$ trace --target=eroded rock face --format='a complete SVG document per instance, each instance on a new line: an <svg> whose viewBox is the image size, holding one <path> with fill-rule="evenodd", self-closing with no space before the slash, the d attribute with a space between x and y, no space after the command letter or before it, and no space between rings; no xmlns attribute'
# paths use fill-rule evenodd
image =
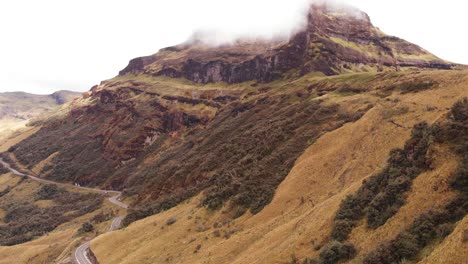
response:
<svg viewBox="0 0 468 264"><path fill-rule="evenodd" d="M342 9L324 4L320 5L315 4L310 7L307 26L289 40L281 42L237 43L231 46L208 47L197 43L181 45L164 49L152 56L133 59L125 69L121 71L120 75L131 73L144 73L156 76L166 76L176 78L182 77L198 83L214 83L218 82L237 83L253 80L268 82L282 77L287 72L295 70L297 75L302 75L311 72L320 72L326 75L333 75L350 71L361 71L362 65L366 65L367 69L381 70L385 67L397 70L401 67L411 67L448 69L453 68L451 64L439 59L416 45L395 37L385 35L373 26L367 14L356 9Z"/></svg>

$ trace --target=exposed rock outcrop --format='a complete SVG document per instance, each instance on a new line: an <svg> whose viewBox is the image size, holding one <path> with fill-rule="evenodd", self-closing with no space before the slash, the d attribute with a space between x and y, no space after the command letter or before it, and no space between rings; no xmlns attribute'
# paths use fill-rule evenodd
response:
<svg viewBox="0 0 468 264"><path fill-rule="evenodd" d="M418 46L398 38L386 35L373 26L367 14L361 11L349 8L340 8L324 4L313 4L307 18L308 23L305 28L286 41L240 41L232 45L223 45L216 47L211 47L199 42L188 43L163 49L155 55L133 59L126 68L121 71L119 75L144 73L156 76L166 76L176 78L182 77L198 83L214 83L218 82L237 83L253 80L268 82L283 77L287 72L294 71L298 76L311 72L320 72L326 75L335 75L343 72L376 70L380 71L386 68L398 70L402 67L449 69L454 66L434 56Z"/></svg>

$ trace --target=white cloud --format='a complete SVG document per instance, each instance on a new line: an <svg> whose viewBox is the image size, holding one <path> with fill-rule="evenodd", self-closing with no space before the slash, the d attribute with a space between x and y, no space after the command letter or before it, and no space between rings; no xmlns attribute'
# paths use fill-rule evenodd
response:
<svg viewBox="0 0 468 264"><path fill-rule="evenodd" d="M259 34L269 36L288 31L292 26L300 23L300 11L308 0L238 0L234 1L214 0L173 0L169 1L149 0L120 1L90 0L72 1L54 0L17 0L0 2L0 91L17 90L39 93L48 93L60 89L85 90L104 79L114 77L120 69L124 68L131 58L154 53L160 48L180 43L185 40L197 29L215 30L232 35ZM467 23L465 13L468 7L463 1L447 0L442 3L438 1L412 1L394 0L390 1L354 0L343 1L355 5L369 14L374 24L387 33L401 37L418 44L441 57L455 62L468 63L468 37L463 30Z"/></svg>

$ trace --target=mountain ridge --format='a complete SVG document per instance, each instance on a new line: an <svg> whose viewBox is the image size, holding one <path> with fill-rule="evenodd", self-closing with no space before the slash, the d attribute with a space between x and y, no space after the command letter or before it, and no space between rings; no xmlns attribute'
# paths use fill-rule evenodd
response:
<svg viewBox="0 0 468 264"><path fill-rule="evenodd" d="M237 83L253 80L268 82L284 77L290 70L296 70L295 76L301 76L307 73L316 72L326 75L335 75L348 72L383 71L385 69L399 70L407 67L423 68L451 69L456 65L440 59L418 46L396 37L386 35L373 26L368 15L362 11L340 8L327 4L312 4L309 11L305 28L296 33L288 40L240 40L232 44L213 46L195 40L179 45L162 49L154 55L132 59L126 68L119 72L119 75L144 73L155 76L182 77L198 83L214 83L218 82Z"/></svg>
<svg viewBox="0 0 468 264"><path fill-rule="evenodd" d="M46 114L54 112L58 108L71 101L82 94L80 93L63 90L52 93L49 95L40 95L23 92L8 92L0 93L0 140L4 139L16 131L22 129L32 120Z"/></svg>

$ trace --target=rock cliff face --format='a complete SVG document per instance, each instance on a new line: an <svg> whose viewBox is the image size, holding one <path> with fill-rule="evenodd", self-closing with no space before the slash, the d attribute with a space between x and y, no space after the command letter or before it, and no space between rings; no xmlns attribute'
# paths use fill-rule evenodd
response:
<svg viewBox="0 0 468 264"><path fill-rule="evenodd" d="M311 6L307 19L308 23L305 28L286 41L240 41L232 45L224 45L217 47L210 47L199 42L188 43L164 49L155 55L133 59L126 68L121 71L119 75L145 73L155 76L182 77L198 83L214 83L218 82L237 83L252 80L267 82L280 78L293 71L297 77L311 72L319 72L329 76L345 72L376 71L381 71L388 68L398 70L403 67L450 69L453 65L434 56L418 46L398 38L386 35L373 26L367 14L358 10L316 4Z"/></svg>

